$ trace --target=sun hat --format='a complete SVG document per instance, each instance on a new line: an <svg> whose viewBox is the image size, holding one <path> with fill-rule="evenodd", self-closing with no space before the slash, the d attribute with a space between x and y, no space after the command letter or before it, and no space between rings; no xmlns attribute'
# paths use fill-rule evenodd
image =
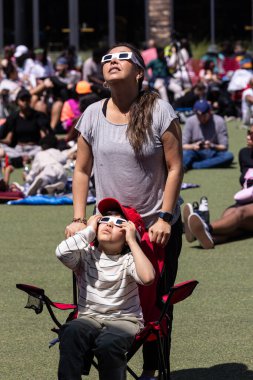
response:
<svg viewBox="0 0 253 380"><path fill-rule="evenodd" d="M28 53L28 48L24 45L18 45L15 50L14 57L18 58L19 57L23 55L24 54Z"/></svg>
<svg viewBox="0 0 253 380"><path fill-rule="evenodd" d="M134 208L126 206L124 206L117 200L113 198L104 198L99 202L97 207L99 211L102 215L106 215L107 212L112 211L119 211L119 213L123 215L127 220L132 221L135 225L138 239L141 240L142 237L145 232L145 227L144 222L139 213Z"/></svg>
<svg viewBox="0 0 253 380"><path fill-rule="evenodd" d="M208 112L211 108L210 104L207 101L203 99L201 100L196 101L193 107L193 111L198 114L201 115Z"/></svg>
<svg viewBox="0 0 253 380"><path fill-rule="evenodd" d="M82 80L84 81L79 81L76 85L76 92L79 94L85 94L92 93L91 86L91 84L86 81Z"/></svg>

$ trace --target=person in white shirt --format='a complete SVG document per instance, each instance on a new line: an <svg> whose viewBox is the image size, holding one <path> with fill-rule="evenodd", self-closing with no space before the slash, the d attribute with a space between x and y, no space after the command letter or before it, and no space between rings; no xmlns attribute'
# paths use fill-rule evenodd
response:
<svg viewBox="0 0 253 380"><path fill-rule="evenodd" d="M253 77L249 80L248 87L248 88L243 91L242 96L241 108L242 116L242 120L244 124L248 126L252 124L253 120Z"/></svg>
<svg viewBox="0 0 253 380"><path fill-rule="evenodd" d="M98 205L98 211L102 214L93 216L87 221L82 221L87 227L60 243L56 250L57 257L76 274L79 289L78 314L77 319L68 322L61 328L59 336L60 342L60 357L58 373L58 380L80 380L83 373L93 354L98 358L99 380L126 380L126 354L134 340L135 335L143 328L143 318L137 284L148 285L154 281L155 275L154 268L139 246L137 240L145 231L144 223L136 210L122 206L115 198L103 198Z"/></svg>
<svg viewBox="0 0 253 380"><path fill-rule="evenodd" d="M88 82L102 86L103 86L104 81L102 72L101 59L102 55L104 54L104 50L102 49L95 49L92 54L92 56L86 59L83 64L82 75L82 79Z"/></svg>

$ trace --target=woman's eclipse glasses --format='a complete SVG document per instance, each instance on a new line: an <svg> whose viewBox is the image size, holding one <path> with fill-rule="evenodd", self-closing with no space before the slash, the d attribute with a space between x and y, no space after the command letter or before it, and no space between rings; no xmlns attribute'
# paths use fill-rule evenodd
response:
<svg viewBox="0 0 253 380"><path fill-rule="evenodd" d="M130 60L135 64L144 69L144 67L139 60L138 60L133 52L116 52L118 53L113 53L107 54L102 57L101 62L103 64L112 61L113 59L124 60Z"/></svg>

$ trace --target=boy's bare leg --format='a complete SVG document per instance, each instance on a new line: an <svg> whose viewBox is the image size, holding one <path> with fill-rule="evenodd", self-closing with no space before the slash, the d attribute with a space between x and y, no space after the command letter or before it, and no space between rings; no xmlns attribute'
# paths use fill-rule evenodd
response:
<svg viewBox="0 0 253 380"><path fill-rule="evenodd" d="M57 125L60 120L61 111L63 106L63 102L59 100L58 100L53 103L51 111L51 124L50 122L51 127L53 130L55 129Z"/></svg>
<svg viewBox="0 0 253 380"><path fill-rule="evenodd" d="M10 176L13 171L14 171L14 167L12 165L8 165L4 170L4 180L7 186L8 185L9 185L10 180Z"/></svg>

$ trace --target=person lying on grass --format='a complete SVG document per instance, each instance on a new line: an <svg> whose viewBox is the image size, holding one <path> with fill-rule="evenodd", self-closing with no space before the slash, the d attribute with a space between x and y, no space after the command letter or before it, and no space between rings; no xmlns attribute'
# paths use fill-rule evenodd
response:
<svg viewBox="0 0 253 380"><path fill-rule="evenodd" d="M73 270L77 278L79 290L78 311L77 319L68 322L61 328L59 336L60 342L60 356L58 374L58 379L63 380L71 379L80 380L85 366L89 364L90 358L93 354L98 358L99 380L120 380L126 379L126 368L127 364L126 355L136 335L143 326L143 317L141 309L137 284L148 285L154 281L155 273L153 266L139 246L137 240L145 231L144 223L136 210L122 206L118 201L112 198L105 198L98 203L98 210L103 215L94 215L87 221L87 227L60 243L56 250L57 257L68 267Z"/></svg>
<svg viewBox="0 0 253 380"><path fill-rule="evenodd" d="M192 204L188 203L185 206L183 212L183 216L185 228L185 234L187 242L192 242L197 239L202 247L202 248L207 249L214 248L215 244L221 244L229 241L253 236L253 177L248 179L244 191L247 190L248 199L239 200L233 205L224 210L220 218L210 223L203 218L203 215L200 210L194 208ZM253 169L253 125L247 130L247 147L241 149L239 153L239 160L241 173L240 180L241 185L247 176L248 171Z"/></svg>

